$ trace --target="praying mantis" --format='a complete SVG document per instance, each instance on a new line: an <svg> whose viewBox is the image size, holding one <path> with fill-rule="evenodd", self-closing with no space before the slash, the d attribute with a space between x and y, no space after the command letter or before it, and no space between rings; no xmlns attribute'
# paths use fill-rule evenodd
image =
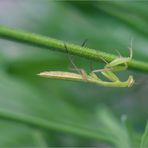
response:
<svg viewBox="0 0 148 148"><path fill-rule="evenodd" d="M114 59L114 60L109 63L108 63L102 58L100 58L106 62L106 64L103 69L94 70L88 74L86 72L84 69L78 69L72 61L71 62L72 64L75 68L79 74L70 72L56 71L48 71L42 72L38 74L39 76L54 79L59 79L68 80L85 82L95 84L100 86L109 87L132 87L135 82L132 75L129 75L128 79L125 81L121 81L117 76L115 73L115 71L122 71L127 69L128 62L129 63L132 59L133 54L132 51L132 45L129 49L130 53L129 57L123 57L120 55L121 56ZM109 80L110 81L105 81L100 79L95 73L98 73L96 72L100 72L103 76ZM66 44L64 44L66 50L68 50ZM124 65L126 66L123 66Z"/></svg>

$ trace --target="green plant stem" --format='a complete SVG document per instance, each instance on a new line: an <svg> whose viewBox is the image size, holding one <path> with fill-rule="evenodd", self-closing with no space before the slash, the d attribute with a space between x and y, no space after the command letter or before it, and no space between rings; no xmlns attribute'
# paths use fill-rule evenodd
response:
<svg viewBox="0 0 148 148"><path fill-rule="evenodd" d="M3 111L0 111L0 117L1 121L2 119L11 122L9 121L20 123L26 125L30 127L39 129L47 131L48 130L55 130L63 132L67 132L73 134L88 138L90 138L98 140L107 140L111 142L114 142L114 139L110 137L103 133L103 130L92 130L94 129L89 130L83 127L78 127L71 125L65 124L55 121L56 122L43 119L36 117L26 115L22 114L15 113Z"/></svg>
<svg viewBox="0 0 148 148"><path fill-rule="evenodd" d="M94 60L97 60L102 61L101 58L103 58L108 62L109 62L116 58L116 56L112 54L110 54L96 50L79 46L78 45L70 44L66 42L58 40L48 37L32 33L20 30L15 29L8 27L0 25L0 38L4 39L11 40L23 43L30 44L34 46L42 47L48 49L55 50L63 52L67 52L66 51L64 44L67 46L69 53L76 55ZM132 61L128 63L129 68L135 70L148 72L148 63L140 61L134 60L132 60Z"/></svg>

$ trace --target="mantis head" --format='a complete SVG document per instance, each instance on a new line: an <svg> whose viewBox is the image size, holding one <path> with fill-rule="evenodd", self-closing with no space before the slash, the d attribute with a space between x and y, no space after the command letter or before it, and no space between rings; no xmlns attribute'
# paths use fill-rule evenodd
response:
<svg viewBox="0 0 148 148"><path fill-rule="evenodd" d="M132 78L134 77L130 75L128 79L128 87L132 87L135 82L136 81Z"/></svg>

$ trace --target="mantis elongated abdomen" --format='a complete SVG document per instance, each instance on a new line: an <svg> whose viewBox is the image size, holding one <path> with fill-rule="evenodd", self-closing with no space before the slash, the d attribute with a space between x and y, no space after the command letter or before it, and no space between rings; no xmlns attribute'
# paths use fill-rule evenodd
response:
<svg viewBox="0 0 148 148"><path fill-rule="evenodd" d="M131 87L133 84L134 83L132 75L131 77L130 75L128 80L123 82L119 81L113 81L115 82L110 81L112 82L105 81L98 79L95 77L91 75L87 75L87 81L85 81L82 75L74 73L69 72L55 71L48 71L50 72L46 71L48 72L43 72L37 75L40 75L38 76L54 79L70 80L73 81L79 81L91 83L101 86L110 87Z"/></svg>

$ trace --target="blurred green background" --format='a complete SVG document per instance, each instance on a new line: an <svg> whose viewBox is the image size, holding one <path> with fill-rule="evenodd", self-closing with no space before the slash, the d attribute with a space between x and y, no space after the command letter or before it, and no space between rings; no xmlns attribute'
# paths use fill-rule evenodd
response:
<svg viewBox="0 0 148 148"><path fill-rule="evenodd" d="M89 84L58 80L52 80L38 77L36 74L42 71L59 70L69 71L68 67L69 61L66 54L42 49L27 45L0 39L0 61L1 65L0 74L0 114L9 115L18 118L18 122L7 119L1 117L0 122L0 146L15 147L28 147L69 146L106 147L110 146L117 147L139 147L141 136L144 132L145 127L148 115L148 96L147 98L148 83L147 74L136 71L128 71L120 73L121 79L126 80L129 74L133 74L136 80L136 84L131 88L105 88ZM148 6L148 2L136 2L128 1L124 2L118 1L103 2L99 1L77 2L68 1L62 2L57 2L45 0L0 0L0 24L44 35L72 43L81 45L84 40L89 39L85 46L110 53L117 54L115 48L124 56L128 56L128 47L133 37L133 45L134 59L148 61ZM75 62L78 67L86 69L89 73L90 69L90 61L79 57L75 57ZM102 64L98 62L93 62L93 68L102 68ZM30 122L23 123L19 122L19 117ZM30 124L31 120L36 121L33 125ZM46 124L44 126L38 121L42 121Z"/></svg>

